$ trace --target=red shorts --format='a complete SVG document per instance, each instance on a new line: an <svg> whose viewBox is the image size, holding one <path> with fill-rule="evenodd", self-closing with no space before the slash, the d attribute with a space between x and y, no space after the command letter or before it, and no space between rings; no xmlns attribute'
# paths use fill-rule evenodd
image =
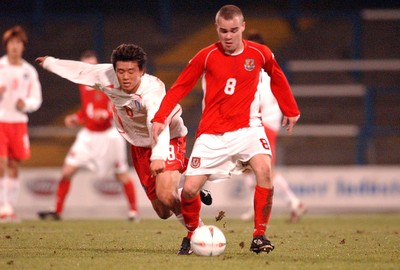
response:
<svg viewBox="0 0 400 270"><path fill-rule="evenodd" d="M133 165L137 173L142 186L144 189L149 200L153 200L157 198L156 191L156 177L151 177L150 166L151 148L142 147L138 147L131 145L130 148ZM170 150L173 150L174 155L168 155L168 157L165 170L168 171L178 170L182 173L186 170L187 162L187 158L185 158L186 148L186 137L178 137L170 140Z"/></svg>
<svg viewBox="0 0 400 270"><path fill-rule="evenodd" d="M30 147L28 134L27 127L27 123L8 123L0 122L0 157L8 157L8 159L23 160L27 160L30 156Z"/></svg>
<svg viewBox="0 0 400 270"><path fill-rule="evenodd" d="M269 128L264 126L264 129L268 139L272 153L272 159L271 164L275 164L276 158L276 142L278 133L275 131Z"/></svg>

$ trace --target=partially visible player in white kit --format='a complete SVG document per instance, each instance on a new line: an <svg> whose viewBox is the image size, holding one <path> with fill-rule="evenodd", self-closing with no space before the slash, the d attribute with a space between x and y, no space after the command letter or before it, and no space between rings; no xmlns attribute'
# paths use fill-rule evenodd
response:
<svg viewBox="0 0 400 270"><path fill-rule="evenodd" d="M90 86L105 93L113 103L113 115L116 127L123 137L129 142L133 164L142 185L157 215L162 219L168 219L173 213L183 225L178 190L181 174L185 171L187 161L185 157L187 129L181 117L182 110L178 104L168 118L168 127L161 133L157 144L151 144L151 120L159 107L160 103L166 92L164 83L156 77L145 73L145 67L148 57L142 48L134 44L122 44L115 49L111 56L111 64L102 64L92 65L78 61L62 60L51 57L39 57L36 61L47 70L73 82ZM210 202L211 195L206 194L204 203Z"/></svg>
<svg viewBox="0 0 400 270"><path fill-rule="evenodd" d="M28 39L25 31L18 25L7 30L3 35L2 42L7 54L0 58L0 217L1 221L16 220L16 216L14 210L20 188L20 184L18 179L19 173L20 161L30 158L30 147L28 133L28 113L31 113L39 109L42 103L42 98L41 85L39 81L37 72L34 67L22 58Z"/></svg>
<svg viewBox="0 0 400 270"><path fill-rule="evenodd" d="M81 100L81 107L78 112L65 116L65 123L67 127L85 126L79 132L74 143L66 156L62 170L62 174L58 185L54 210L48 211L42 211L38 213L39 218L44 219L48 219L60 220L62 214L65 201L71 185L71 180L78 170L85 167L95 172L100 176L106 176L108 172L113 172L117 180L121 183L129 205L128 216L128 220L133 221L139 221L140 217L137 208L134 184L132 178L129 174L129 169L127 158L126 143L124 139L112 125L112 103L105 94L85 85L79 85ZM97 54L93 51L89 50L82 53L80 60L85 63L94 64L98 63Z"/></svg>
<svg viewBox="0 0 400 270"><path fill-rule="evenodd" d="M305 213L306 209L304 205L291 189L287 181L282 174L275 170L276 156L276 143L278 134L280 129L283 116L278 103L271 91L270 84L270 76L262 70L260 83L258 86L258 90L260 97L260 105L262 121L272 152L272 176L275 189L275 192L281 192L289 203L290 211L290 223L296 223L303 214ZM251 172L243 174L245 184L250 190L254 190L256 181L253 173ZM261 34L254 30L246 34L247 39L262 44L266 44ZM251 208L240 216L244 221L253 218L254 210Z"/></svg>
<svg viewBox="0 0 400 270"><path fill-rule="evenodd" d="M257 183L254 193L254 228L250 247L250 251L257 253L273 251L274 246L265 234L271 213L273 197L273 185L271 177L271 152L266 134L262 125L259 110L259 99L256 94L262 68L271 76L271 88L284 114L282 125L288 125L289 134L299 118L300 113L287 80L275 59L274 55L268 47L251 41L243 40L242 35L245 29L245 23L243 13L236 5L225 5L217 13L215 19L216 30L219 38L218 42L202 49L193 57L165 96L153 120L152 135L155 142L158 135L167 126L166 118L178 102L193 89L197 81L201 76L204 97L202 101L203 109L193 148L186 173L181 199L182 210L189 238L199 225L198 220L201 208L199 191L208 180L230 178L235 166L245 163L249 164L256 176Z"/></svg>

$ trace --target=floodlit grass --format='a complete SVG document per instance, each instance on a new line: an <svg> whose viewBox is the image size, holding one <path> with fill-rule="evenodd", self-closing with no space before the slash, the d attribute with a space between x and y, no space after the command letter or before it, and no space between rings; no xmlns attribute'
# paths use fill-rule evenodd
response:
<svg viewBox="0 0 400 270"><path fill-rule="evenodd" d="M288 224L284 218L272 218L269 228L269 237L277 248L269 254L254 254L249 251L252 229L252 222L246 222L235 219L224 219L217 222L211 219L206 220L206 224L214 224L223 230L227 239L227 247L224 254L218 257L180 256L175 255L186 232L183 227L173 219L165 221L156 219L144 220L137 224L122 220L65 220L60 222L50 221L29 220L14 224L0 224L0 269L159 269L189 269L193 270L218 269L232 270L241 269L400 269L400 214L386 214L384 215L346 215L315 217L307 216L298 224Z"/></svg>

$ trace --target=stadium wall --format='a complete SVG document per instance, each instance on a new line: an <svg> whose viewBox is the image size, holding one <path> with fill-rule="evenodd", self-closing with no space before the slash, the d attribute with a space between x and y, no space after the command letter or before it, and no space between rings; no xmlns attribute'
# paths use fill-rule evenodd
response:
<svg viewBox="0 0 400 270"><path fill-rule="evenodd" d="M400 212L400 168L396 166L324 166L313 167L304 166L300 167L286 167L278 168L287 179L295 192L308 208L308 214L334 214L350 212L355 213L382 212ZM111 177L99 178L90 171L81 171L74 178L65 206L63 218L67 219L126 218L127 212L127 203L120 184ZM21 191L16 209L17 213L21 219L35 219L37 211L49 209L54 205L56 189L60 172L58 168L24 168L21 172ZM241 177L234 177L233 179L219 182L210 182L205 186L213 193L213 206L202 206L202 217L216 217L221 210L225 212L226 217L238 217L251 206L253 193L244 185ZM139 209L143 218L157 218L139 182L135 182ZM286 201L278 188L275 192L273 213L277 215L289 213ZM136 175L132 169L132 174Z"/></svg>

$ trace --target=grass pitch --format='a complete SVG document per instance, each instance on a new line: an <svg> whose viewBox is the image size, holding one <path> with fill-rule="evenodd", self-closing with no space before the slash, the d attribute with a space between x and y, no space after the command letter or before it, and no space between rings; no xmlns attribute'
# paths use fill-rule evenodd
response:
<svg viewBox="0 0 400 270"><path fill-rule="evenodd" d="M275 250L268 254L254 254L249 251L252 231L252 221L245 222L237 219L225 218L218 222L212 219L206 219L204 223L215 225L222 229L227 239L227 247L224 254L218 257L180 256L175 255L185 234L184 228L173 218L165 221L156 219L144 220L139 223L130 223L124 220L65 220L60 222L50 221L28 220L15 224L0 224L0 269L147 269L188 269L192 270L217 269L231 270L240 269L382 269L400 269L400 214L376 215L305 216L299 224L289 224L284 218L272 217L268 231L268 236L275 245Z"/></svg>

